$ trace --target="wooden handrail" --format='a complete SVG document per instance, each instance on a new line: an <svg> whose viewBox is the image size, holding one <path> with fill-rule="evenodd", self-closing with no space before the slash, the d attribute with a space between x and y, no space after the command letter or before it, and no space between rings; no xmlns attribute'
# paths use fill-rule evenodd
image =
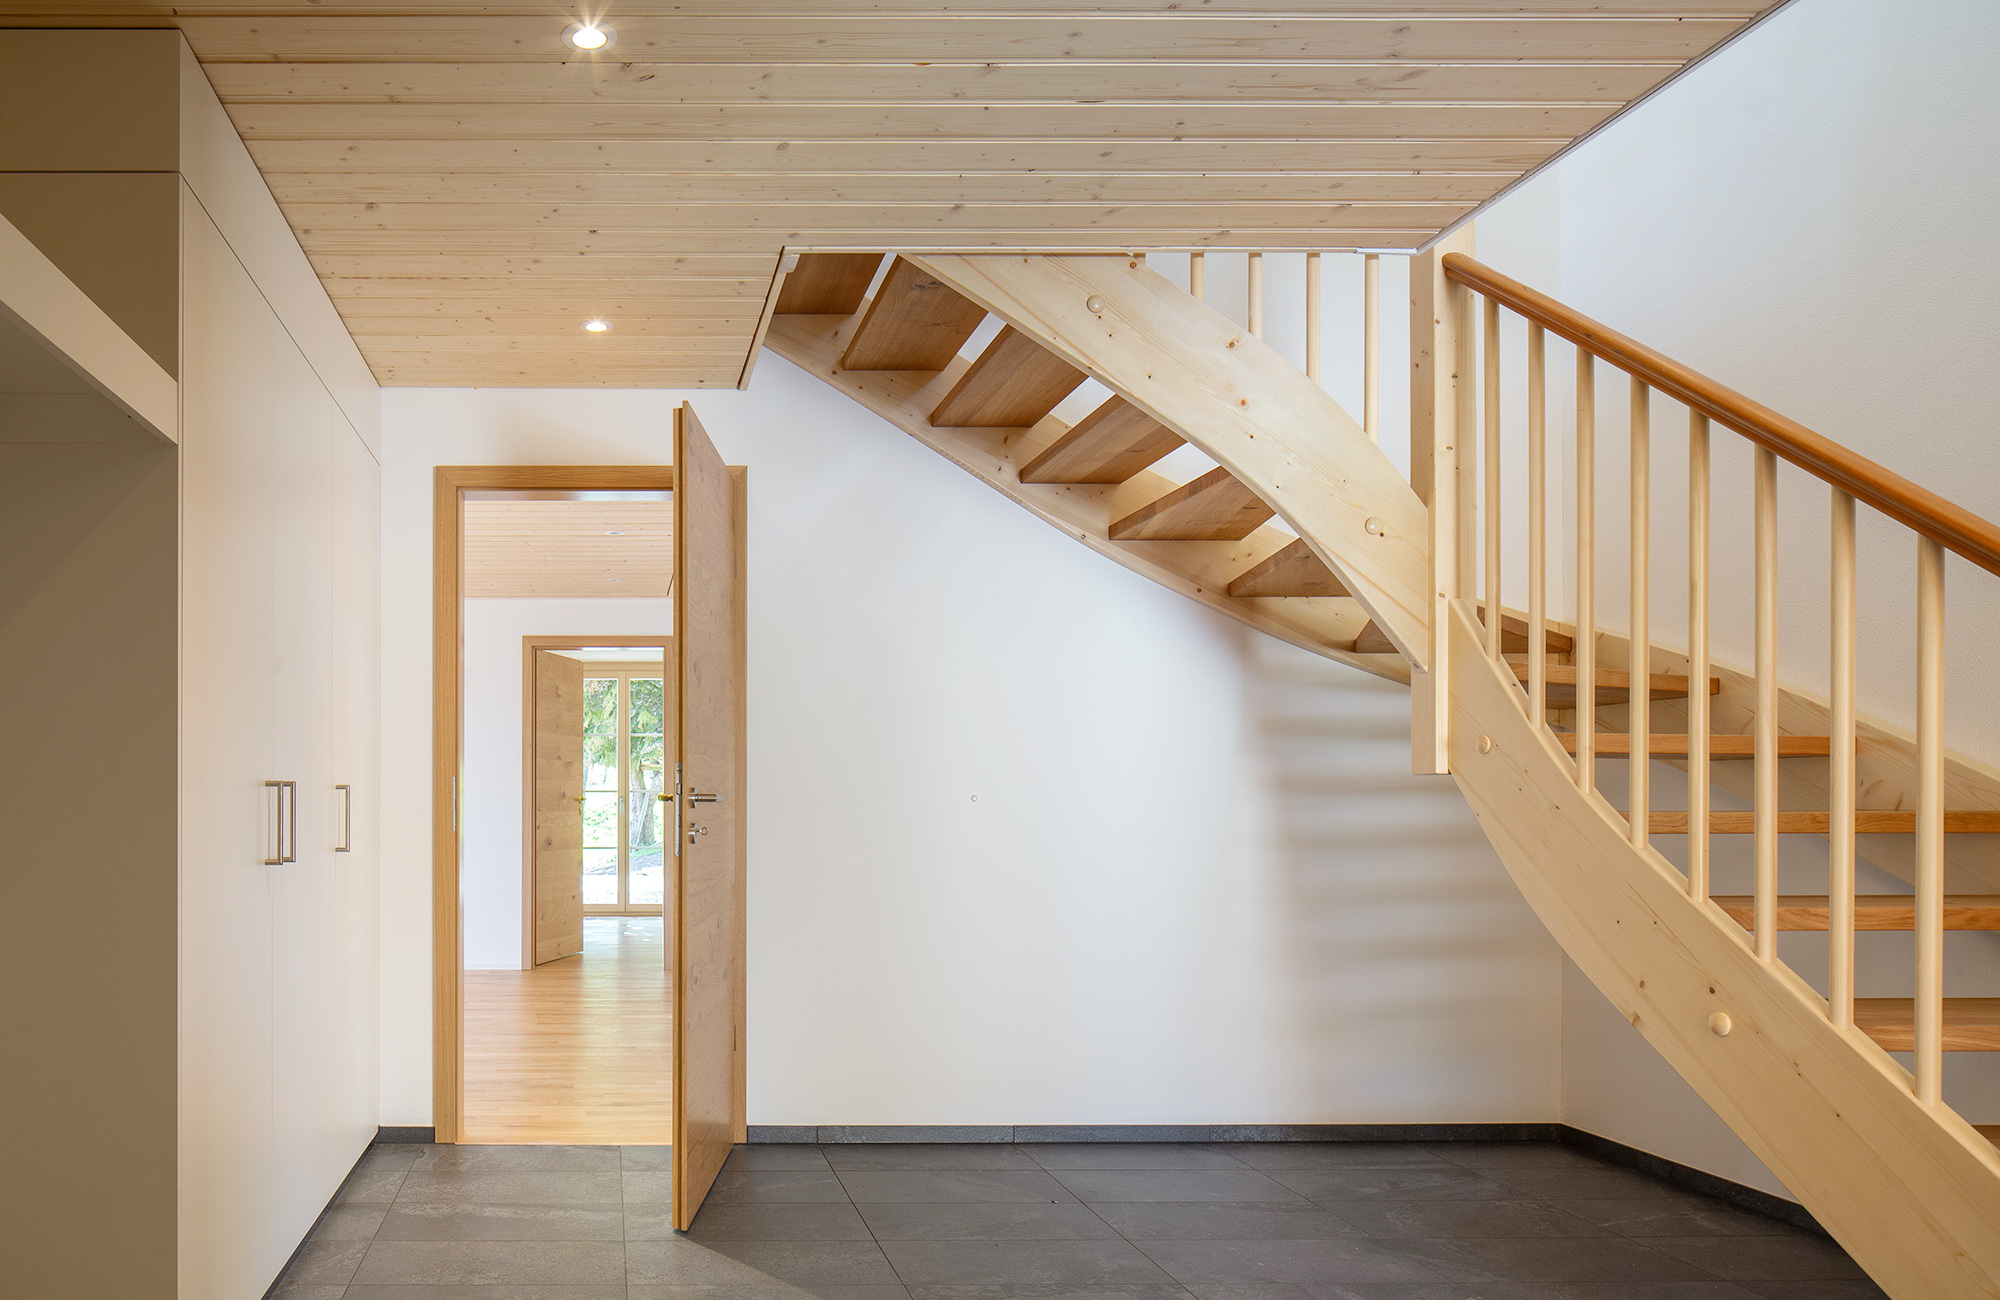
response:
<svg viewBox="0 0 2000 1300"><path fill-rule="evenodd" d="M1463 254L1453 252L1442 258L1444 274L1450 279L1497 300L1530 321L1540 325L1775 453L1781 458L1858 499L1991 573L2000 574L2000 527L1875 462L1676 361Z"/></svg>

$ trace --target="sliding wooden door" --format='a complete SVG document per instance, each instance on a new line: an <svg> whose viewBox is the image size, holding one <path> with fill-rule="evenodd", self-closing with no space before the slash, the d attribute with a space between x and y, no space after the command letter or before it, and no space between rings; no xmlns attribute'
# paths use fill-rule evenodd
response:
<svg viewBox="0 0 2000 1300"><path fill-rule="evenodd" d="M674 866L672 899L674 1038L673 1222L677 1229L689 1228L739 1132L738 1093L740 950L740 691L742 621L739 609L737 494L731 475L688 404L675 411L674 659L677 672Z"/></svg>

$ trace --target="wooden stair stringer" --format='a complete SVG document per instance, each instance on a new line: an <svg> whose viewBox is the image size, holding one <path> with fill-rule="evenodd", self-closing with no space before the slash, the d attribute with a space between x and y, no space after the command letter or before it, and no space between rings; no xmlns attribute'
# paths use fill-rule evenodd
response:
<svg viewBox="0 0 2000 1300"><path fill-rule="evenodd" d="M1511 672L1488 659L1466 601L1451 606L1450 761L1455 778L1517 886L1571 959L1875 1280L1899 1300L1968 1300L2000 1294L2000 1151L1955 1113L1916 1101L1907 1071L1858 1029L1838 1030L1826 1016L1824 1001L1791 970L1756 958L1742 930L1720 907L1688 898L1684 879L1656 852L1631 846L1623 822L1603 801L1577 792L1567 759L1547 731L1529 722ZM1727 1035L1713 1033L1709 1017L1719 1011L1731 1018Z"/></svg>
<svg viewBox="0 0 2000 1300"><path fill-rule="evenodd" d="M1205 453L1265 501L1313 549L1406 660L1421 667L1429 653L1428 515L1425 507L1394 466L1347 412L1272 347L1131 257L933 253L905 255L910 261L1099 382Z"/></svg>
<svg viewBox="0 0 2000 1300"><path fill-rule="evenodd" d="M1108 538L1109 524L1176 488L1172 480L1148 469L1116 485L1020 483L1019 468L1068 431L1068 425L1053 415L1030 429L985 427L941 428L929 424L929 414L972 365L964 356L935 373L840 369L839 362L861 313L845 319L818 315L775 316L764 343L773 351L897 427L1070 536L1128 568L1239 622L1312 652L1397 682L1409 681L1408 665L1399 654L1356 655L1350 648L1369 615L1353 600L1326 598L1252 599L1227 596L1230 579L1294 541L1286 532L1268 524L1240 542L1159 541L1123 543Z"/></svg>

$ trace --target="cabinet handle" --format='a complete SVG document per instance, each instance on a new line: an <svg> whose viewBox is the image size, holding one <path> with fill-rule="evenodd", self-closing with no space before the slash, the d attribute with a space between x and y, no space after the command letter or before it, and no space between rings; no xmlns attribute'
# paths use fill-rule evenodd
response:
<svg viewBox="0 0 2000 1300"><path fill-rule="evenodd" d="M266 789L276 791L271 828L273 839L270 856L263 859L263 865L281 865L283 861L283 848L284 782L275 780L266 780L263 784Z"/></svg>
<svg viewBox="0 0 2000 1300"><path fill-rule="evenodd" d="M277 792L272 825L273 834L272 855L263 860L264 865L281 865L296 861L296 781L266 780L264 786Z"/></svg>
<svg viewBox="0 0 2000 1300"><path fill-rule="evenodd" d="M333 851L341 853L350 852L352 847L352 805L353 801L352 786L348 784L339 784L334 787L342 795L342 834L340 842Z"/></svg>

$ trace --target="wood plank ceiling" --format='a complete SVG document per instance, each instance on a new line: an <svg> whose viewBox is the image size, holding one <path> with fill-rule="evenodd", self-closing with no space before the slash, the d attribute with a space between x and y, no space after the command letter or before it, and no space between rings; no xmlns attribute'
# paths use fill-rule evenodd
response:
<svg viewBox="0 0 2000 1300"><path fill-rule="evenodd" d="M377 376L384 385L733 386L738 382L781 251L820 249L1412 248L1773 7L1767 0L1098 0L202 0L182 4L0 0L0 25L177 25L187 36ZM581 55L559 39L576 18L599 19L617 31L610 49ZM591 336L580 322L600 316L614 328Z"/></svg>
<svg viewBox="0 0 2000 1300"><path fill-rule="evenodd" d="M511 499L471 499L463 504L464 594L468 597L556 598L632 598L669 596L672 578L672 501L590 501Z"/></svg>

